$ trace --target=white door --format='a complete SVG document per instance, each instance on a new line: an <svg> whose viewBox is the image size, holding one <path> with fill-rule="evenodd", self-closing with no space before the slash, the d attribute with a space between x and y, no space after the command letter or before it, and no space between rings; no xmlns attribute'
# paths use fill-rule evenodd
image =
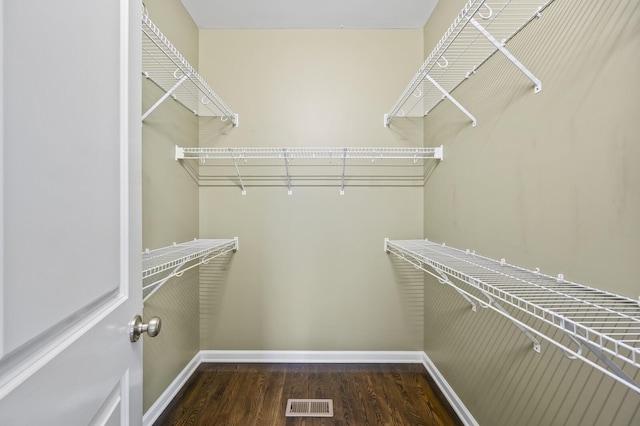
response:
<svg viewBox="0 0 640 426"><path fill-rule="evenodd" d="M140 3L126 0L0 0L1 107L0 180L0 304L0 425L36 425L141 424L142 344L129 342L128 323L142 308L141 298L140 223Z"/></svg>

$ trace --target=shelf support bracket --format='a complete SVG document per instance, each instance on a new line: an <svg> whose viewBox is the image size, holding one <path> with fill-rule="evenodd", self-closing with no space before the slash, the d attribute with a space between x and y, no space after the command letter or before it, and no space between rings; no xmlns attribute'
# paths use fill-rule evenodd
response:
<svg viewBox="0 0 640 426"><path fill-rule="evenodd" d="M196 264L190 266L182 269L187 263L194 259L187 259L178 264L167 276L153 283L143 286L143 290L154 288L144 297L143 302L147 301L151 296L155 293L169 280L174 277L180 277L187 271L193 268L204 264L208 264L212 259L225 255L231 251L237 252L238 248L238 237L234 237L234 242L232 247L227 246L219 248L217 252L209 253L208 257L206 256L198 260Z"/></svg>
<svg viewBox="0 0 640 426"><path fill-rule="evenodd" d="M511 315L497 302L486 292L478 287L476 284L471 284L483 294L489 301L489 305L504 314L505 317L511 321L513 325L517 328L528 338L533 342L533 348L537 353L541 353L541 346L539 341L526 329L516 322L511 319Z"/></svg>
<svg viewBox="0 0 640 426"><path fill-rule="evenodd" d="M435 87L448 99L459 109L472 121L472 126L475 127L477 123L476 118L467 110L454 98L441 86L428 74L425 74L425 78Z"/></svg>
<svg viewBox="0 0 640 426"><path fill-rule="evenodd" d="M442 279L438 279L440 283L449 285L472 306L472 311L477 313L477 308L475 303L465 294L453 284L445 273L436 267L432 265L430 265Z"/></svg>
<svg viewBox="0 0 640 426"><path fill-rule="evenodd" d="M401 259L406 261L411 264L416 268L430 275L436 279L442 284L446 284L450 286L466 300L472 307L472 311L477 312L477 308L475 303L463 292L459 289L451 282L446 274L438 268L428 262L427 263L435 272L435 274L427 269L421 264L424 263L416 258L417 264L411 261L404 256L404 253L398 253L390 250L388 245L389 239L385 238L384 248L384 252L392 254Z"/></svg>
<svg viewBox="0 0 640 426"><path fill-rule="evenodd" d="M344 192L345 180L345 170L346 166L347 148L344 148L343 151L342 171L341 184L340 195L344 195L345 191Z"/></svg>
<svg viewBox="0 0 640 426"><path fill-rule="evenodd" d="M288 165L289 161L287 150L286 148L283 148L284 159L286 175L287 179L288 192L288 195L292 195L291 178L290 178Z"/></svg>
<svg viewBox="0 0 640 426"><path fill-rule="evenodd" d="M181 77L175 85L170 89L151 107L142 116L141 120L144 121L147 116L149 115L177 89L181 85L190 77L188 73Z"/></svg>
<svg viewBox="0 0 640 426"><path fill-rule="evenodd" d="M241 174L238 166L235 157L231 148L229 148L229 152L234 164L234 165L239 181L242 191L242 195L246 195L246 191Z"/></svg>
<svg viewBox="0 0 640 426"><path fill-rule="evenodd" d="M163 279L143 287L143 290L153 287L150 293L144 297L143 302L147 301L151 296L155 293L169 280L174 277L178 275L181 269L187 262L186 260L177 265L174 269L168 276Z"/></svg>
<svg viewBox="0 0 640 426"><path fill-rule="evenodd" d="M175 147L175 161L178 161L185 158L184 149L185 148L179 147L177 144Z"/></svg>
<svg viewBox="0 0 640 426"><path fill-rule="evenodd" d="M541 81L534 75L513 55L499 42L481 25L475 20L472 16L469 20L474 27L508 59L523 73L534 83L534 93L540 92L542 87Z"/></svg>
<svg viewBox="0 0 640 426"><path fill-rule="evenodd" d="M435 147L434 152L434 159L442 160L444 159L443 154L443 145L442 145L438 147Z"/></svg>
<svg viewBox="0 0 640 426"><path fill-rule="evenodd" d="M608 357L595 345L575 330L575 326L572 327L562 319L559 320L562 321L566 336L570 338L575 338L590 351L612 371L617 376L621 379L636 387L640 387L640 384L637 383L629 376L617 365Z"/></svg>

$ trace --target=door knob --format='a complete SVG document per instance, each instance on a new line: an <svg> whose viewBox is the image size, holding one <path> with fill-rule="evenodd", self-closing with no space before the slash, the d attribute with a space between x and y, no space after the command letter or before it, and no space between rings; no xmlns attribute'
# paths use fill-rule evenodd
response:
<svg viewBox="0 0 640 426"><path fill-rule="evenodd" d="M158 317L152 317L147 324L143 323L142 317L140 315L136 315L129 323L129 334L131 342L136 342L139 338L141 334L146 332L149 337L153 337L157 336L160 332L161 328L161 319Z"/></svg>

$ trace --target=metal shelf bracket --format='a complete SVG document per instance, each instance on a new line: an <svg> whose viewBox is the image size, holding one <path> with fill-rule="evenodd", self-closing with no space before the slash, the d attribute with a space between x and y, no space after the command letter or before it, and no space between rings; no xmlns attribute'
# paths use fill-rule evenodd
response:
<svg viewBox="0 0 640 426"><path fill-rule="evenodd" d="M288 188L287 193L288 195L292 195L291 177L290 178L289 169L289 162L288 153L286 148L282 148L283 152L285 168L287 181L287 186Z"/></svg>
<svg viewBox="0 0 640 426"><path fill-rule="evenodd" d="M503 313L505 317L511 321L513 325L521 331L525 336L531 340L533 344L533 348L535 352L540 353L541 351L541 345L539 341L526 329L518 323L512 320L512 318L505 309L490 296L486 291L480 290L483 295L489 300L489 305L484 307L481 303L482 308L487 308L490 306Z"/></svg>
<svg viewBox="0 0 640 426"><path fill-rule="evenodd" d="M144 297L143 302L145 302L154 294L169 280L174 277L178 277L182 275L184 271L181 271L182 267L188 262L185 260L177 265L173 271L166 277L162 279L142 287L143 293L147 290L151 289Z"/></svg>
<svg viewBox="0 0 640 426"><path fill-rule="evenodd" d="M563 318L559 320L563 324L564 330L564 334L571 340L578 345L578 353L582 355L582 346L586 347L591 352L617 376L622 380L636 387L640 388L640 384L636 382L608 357L595 345L578 332L574 324L570 324ZM565 352L566 356L571 359L576 359L577 357Z"/></svg>
<svg viewBox="0 0 640 426"><path fill-rule="evenodd" d="M471 298L470 298L456 287L450 280L448 276L444 272L440 270L436 267L432 265L430 265L436 272L441 278L434 277L442 284L446 284L450 286L462 297L469 303L471 304L473 313L478 311L476 305ZM424 268L419 268L425 272L426 272Z"/></svg>
<svg viewBox="0 0 640 426"><path fill-rule="evenodd" d="M444 158L443 151L443 145L440 146L435 148L434 158L441 160L445 159Z"/></svg>
<svg viewBox="0 0 640 426"><path fill-rule="evenodd" d="M246 189L244 185L240 171L238 167L236 159L231 148L229 148L229 152L231 157L238 177L242 192L241 191L242 195L246 195Z"/></svg>
<svg viewBox="0 0 640 426"><path fill-rule="evenodd" d="M448 99L459 109L471 120L473 128L477 123L476 118L465 108L432 78L429 74L425 74L425 78L435 87Z"/></svg>
<svg viewBox="0 0 640 426"><path fill-rule="evenodd" d="M473 313L477 311L476 303L463 292L455 286L444 272L428 262L425 262L436 272L434 273L424 268L421 260L413 257L413 261L406 258L405 253L400 253L392 252L388 245L389 239L385 237L385 242L384 251L387 253L391 253L413 265L416 268L434 277L441 284L445 284L450 286L471 305Z"/></svg>
<svg viewBox="0 0 640 426"><path fill-rule="evenodd" d="M345 174L346 164L347 152L347 148L343 148L342 165L342 169L341 184L340 195L344 195L345 191L344 192L345 182Z"/></svg>
<svg viewBox="0 0 640 426"><path fill-rule="evenodd" d="M161 104L170 96L189 78L189 74L184 74L175 84L172 88L171 88L153 105L143 114L141 120L144 121L146 117L147 117Z"/></svg>
<svg viewBox="0 0 640 426"><path fill-rule="evenodd" d="M503 43L498 42L484 27L477 22L475 18L469 16L469 22L492 44L524 74L534 83L534 93L539 93L542 88L542 82L532 73L512 54L504 47Z"/></svg>
<svg viewBox="0 0 640 426"><path fill-rule="evenodd" d="M176 145L175 148L175 160L177 161L185 158L185 152L184 148L180 147Z"/></svg>

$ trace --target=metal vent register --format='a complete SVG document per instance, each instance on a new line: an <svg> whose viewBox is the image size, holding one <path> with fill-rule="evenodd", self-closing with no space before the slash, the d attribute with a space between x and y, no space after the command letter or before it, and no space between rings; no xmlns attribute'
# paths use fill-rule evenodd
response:
<svg viewBox="0 0 640 426"><path fill-rule="evenodd" d="M333 403L331 399L289 399L287 402L286 417L333 417Z"/></svg>

